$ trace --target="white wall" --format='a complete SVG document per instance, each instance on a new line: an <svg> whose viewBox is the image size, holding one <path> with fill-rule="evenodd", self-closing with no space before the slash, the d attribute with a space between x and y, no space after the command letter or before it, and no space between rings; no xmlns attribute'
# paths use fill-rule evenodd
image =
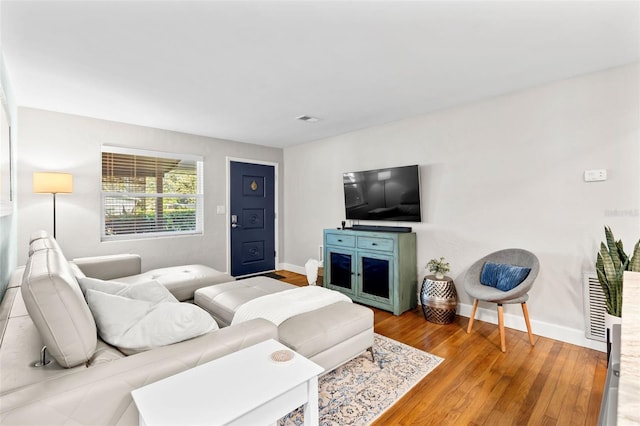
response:
<svg viewBox="0 0 640 426"><path fill-rule="evenodd" d="M32 172L37 171L60 171L72 173L74 177L74 193L57 195L57 239L68 258L115 253L137 253L142 255L144 270L157 267L193 263L205 264L222 271L227 271L227 231L226 216L216 214L216 205L226 205L226 156L279 163L282 183L282 150L260 146L191 135L28 108L19 108L18 205L18 264L25 264L29 237L34 230L43 229L52 232L52 195L32 193ZM204 159L204 191L205 206L204 235L105 242L100 242L100 220L101 144L169 152L202 155ZM279 217L279 253L283 252L282 232L283 218ZM284 206L280 197L280 212Z"/></svg>
<svg viewBox="0 0 640 426"><path fill-rule="evenodd" d="M597 248L604 237L603 226L610 225L629 250L640 237L640 150L639 65L631 65L562 81L489 100L285 149L286 179L285 184L287 225L285 230L286 264L297 271L309 257L317 258L323 228L339 226L344 217L342 172L414 164L421 165L423 224L409 224L417 234L419 277L424 275L423 267L430 258L444 256L449 260L460 298L460 313L469 316L471 301L462 288L462 276L471 263L488 253L502 248L519 247L533 251L540 258L541 270L530 296L529 307L535 333L599 349L604 346L584 338L582 272L593 270ZM606 182L584 183L583 170L606 167L610 176ZM507 326L524 329L520 306L507 306ZM494 305L482 305L481 319L495 321Z"/></svg>

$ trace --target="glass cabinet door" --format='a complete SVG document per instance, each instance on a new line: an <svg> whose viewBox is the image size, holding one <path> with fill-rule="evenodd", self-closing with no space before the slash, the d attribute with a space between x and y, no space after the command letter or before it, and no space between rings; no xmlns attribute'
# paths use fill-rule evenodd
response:
<svg viewBox="0 0 640 426"><path fill-rule="evenodd" d="M340 287L346 289L353 290L354 253L346 252L331 252L329 262L329 285Z"/></svg>
<svg viewBox="0 0 640 426"><path fill-rule="evenodd" d="M359 256L360 288L360 295L378 300L391 301L391 287L393 280L393 260L392 256L362 254Z"/></svg>

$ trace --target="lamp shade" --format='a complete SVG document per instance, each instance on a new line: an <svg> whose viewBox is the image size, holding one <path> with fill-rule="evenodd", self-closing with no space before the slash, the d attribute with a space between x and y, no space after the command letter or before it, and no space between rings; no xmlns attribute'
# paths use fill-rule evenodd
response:
<svg viewBox="0 0 640 426"><path fill-rule="evenodd" d="M33 175L33 193L73 193L73 176L67 173L49 172L35 172Z"/></svg>

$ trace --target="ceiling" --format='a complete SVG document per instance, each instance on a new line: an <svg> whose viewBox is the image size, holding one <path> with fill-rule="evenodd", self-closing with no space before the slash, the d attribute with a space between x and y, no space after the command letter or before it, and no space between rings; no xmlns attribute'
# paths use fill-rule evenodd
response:
<svg viewBox="0 0 640 426"><path fill-rule="evenodd" d="M1 0L1 48L18 105L269 146L283 147L317 140L562 79L637 61L640 57L640 2L636 1L254 1L21 1ZM301 114L320 118L316 123L295 120Z"/></svg>

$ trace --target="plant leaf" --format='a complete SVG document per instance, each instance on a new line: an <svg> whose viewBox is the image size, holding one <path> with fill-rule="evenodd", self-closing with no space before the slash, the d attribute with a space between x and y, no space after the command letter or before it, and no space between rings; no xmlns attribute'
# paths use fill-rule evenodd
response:
<svg viewBox="0 0 640 426"><path fill-rule="evenodd" d="M615 296L615 305L613 306L615 309L615 315L619 317L621 316L622 302L623 288L623 284L624 272L626 268L626 263L620 267L616 276Z"/></svg>
<svg viewBox="0 0 640 426"><path fill-rule="evenodd" d="M621 308L622 282L622 276L625 266L618 260L618 266L615 265L607 246L603 243L601 243L599 258L597 261L597 265L602 267L598 269L598 276L601 283L605 283L608 288L608 292L602 287L606 297L607 305L607 310L609 314L619 316Z"/></svg>
<svg viewBox="0 0 640 426"><path fill-rule="evenodd" d="M604 273L604 269L601 255L598 253L597 255L596 270L599 282L603 291L605 297L606 309L609 314L613 315L612 313L613 311L611 303L611 294L608 282Z"/></svg>
<svg viewBox="0 0 640 426"><path fill-rule="evenodd" d="M640 239L635 245L633 252L633 254L630 260L628 265L627 270L631 271L640 272Z"/></svg>
<svg viewBox="0 0 640 426"><path fill-rule="evenodd" d="M624 251L623 243L621 239L616 242L616 245L618 253L621 263L625 265L625 269L628 262L628 257Z"/></svg>
<svg viewBox="0 0 640 426"><path fill-rule="evenodd" d="M619 268L621 261L619 257L618 250L618 246L611 230L607 225L605 228L605 234L608 250L609 253L614 266L617 270Z"/></svg>
<svg viewBox="0 0 640 426"><path fill-rule="evenodd" d="M605 243L601 243L600 255L602 259L603 271L608 281L609 281L615 278L617 268L616 268L610 252L604 244Z"/></svg>

